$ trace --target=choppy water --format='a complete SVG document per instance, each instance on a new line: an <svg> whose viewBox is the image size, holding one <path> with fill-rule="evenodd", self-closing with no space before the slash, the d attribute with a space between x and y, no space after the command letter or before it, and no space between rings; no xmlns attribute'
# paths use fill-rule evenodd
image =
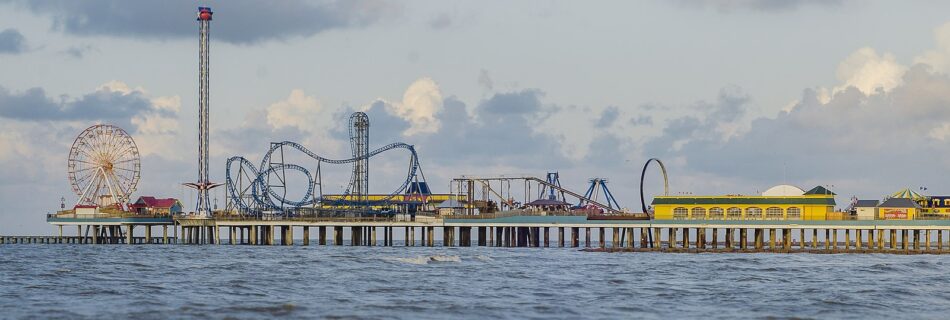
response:
<svg viewBox="0 0 950 320"><path fill-rule="evenodd" d="M325 247L177 246L77 245L0 245L0 318L132 318L136 319L199 318L375 318L434 319L457 318L724 318L747 317L864 318L946 318L950 313L950 256L915 255L719 254L598 253L556 248L521 248Z"/></svg>

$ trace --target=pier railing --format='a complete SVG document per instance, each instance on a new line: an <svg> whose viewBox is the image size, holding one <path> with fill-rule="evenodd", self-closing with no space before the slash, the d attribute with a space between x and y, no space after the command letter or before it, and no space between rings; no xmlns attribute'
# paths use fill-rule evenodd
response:
<svg viewBox="0 0 950 320"><path fill-rule="evenodd" d="M111 212L107 213L84 214L66 213L47 214L47 218L82 219L99 219L122 218L167 218L172 216L165 214L141 214L130 212Z"/></svg>

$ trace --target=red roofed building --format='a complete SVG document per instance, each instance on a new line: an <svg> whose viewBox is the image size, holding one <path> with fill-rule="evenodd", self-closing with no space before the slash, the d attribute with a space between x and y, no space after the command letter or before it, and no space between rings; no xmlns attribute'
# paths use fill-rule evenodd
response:
<svg viewBox="0 0 950 320"><path fill-rule="evenodd" d="M134 203L130 205L130 209L138 214L161 215L178 214L182 212L182 204L176 199L172 198L160 199L150 196L141 196Z"/></svg>

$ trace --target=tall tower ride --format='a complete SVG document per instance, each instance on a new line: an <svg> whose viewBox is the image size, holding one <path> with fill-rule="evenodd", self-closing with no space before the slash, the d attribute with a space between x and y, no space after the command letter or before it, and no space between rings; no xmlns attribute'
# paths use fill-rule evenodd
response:
<svg viewBox="0 0 950 320"><path fill-rule="evenodd" d="M209 182L209 118L210 114L209 107L209 58L210 24L213 13L210 7L199 7L197 19L199 23L199 94L198 149L198 183L188 183L184 185L194 188L198 191L196 214L207 217L211 215L211 210L209 190L220 185Z"/></svg>

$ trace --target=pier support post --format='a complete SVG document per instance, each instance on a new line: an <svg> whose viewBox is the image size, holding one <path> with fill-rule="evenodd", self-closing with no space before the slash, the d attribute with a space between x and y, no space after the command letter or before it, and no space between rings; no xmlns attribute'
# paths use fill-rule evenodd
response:
<svg viewBox="0 0 950 320"><path fill-rule="evenodd" d="M163 225L163 244L168 244L168 240L167 225Z"/></svg>
<svg viewBox="0 0 950 320"><path fill-rule="evenodd" d="M743 228L741 229L740 230L740 250L744 250L747 249L748 239L748 235L747 231L748 229Z"/></svg>
<svg viewBox="0 0 950 320"><path fill-rule="evenodd" d="M326 245L328 244L327 235L327 227L325 226L318 226L317 229L318 237L317 241L318 245Z"/></svg>
<svg viewBox="0 0 950 320"><path fill-rule="evenodd" d="M862 250L863 234L863 230L859 229L855 229L855 249L858 251Z"/></svg>
<svg viewBox="0 0 950 320"><path fill-rule="evenodd" d="M925 231L925 240L924 251L925 251L929 252L931 249L931 231L932 230L928 229L926 230Z"/></svg>
<svg viewBox="0 0 950 320"><path fill-rule="evenodd" d="M713 228L712 231L712 242L711 240L712 249L718 249L718 232L718 228Z"/></svg>
<svg viewBox="0 0 950 320"><path fill-rule="evenodd" d="M902 240L901 247L905 252L910 250L909 249L909 230L905 229L901 231L901 236Z"/></svg>
<svg viewBox="0 0 950 320"><path fill-rule="evenodd" d="M775 229L769 229L770 238L769 239L769 248L772 252L777 250L776 243L776 234L777 230Z"/></svg>
<svg viewBox="0 0 950 320"><path fill-rule="evenodd" d="M661 228L655 227L652 232L653 236L653 242L654 240L653 247L655 249L660 249L661 247Z"/></svg>
<svg viewBox="0 0 950 320"><path fill-rule="evenodd" d="M689 228L682 228L683 235L682 242L682 248L687 249L691 248L690 247L690 243L689 238L690 240Z"/></svg>
<svg viewBox="0 0 950 320"><path fill-rule="evenodd" d="M668 238L667 249L671 249L675 248L677 240L676 229L677 228L672 228L668 228Z"/></svg>
<svg viewBox="0 0 950 320"><path fill-rule="evenodd" d="M454 230L454 227L443 227L443 245L444 247L448 247L452 246L451 233L452 230Z"/></svg>
<svg viewBox="0 0 950 320"><path fill-rule="evenodd" d="M634 232L635 228L627 228L626 231L627 243L627 247L631 249L633 249L635 246Z"/></svg>
<svg viewBox="0 0 950 320"><path fill-rule="evenodd" d="M754 245L756 250L762 250L764 245L763 242L764 233L762 229L754 229L755 242Z"/></svg>
<svg viewBox="0 0 950 320"><path fill-rule="evenodd" d="M889 248L893 250L897 248L897 230L895 229L891 229L890 231L890 235Z"/></svg>
<svg viewBox="0 0 950 320"><path fill-rule="evenodd" d="M478 227L477 231L478 233L478 246L487 246L488 242L488 241L487 237L489 233L487 232L486 227Z"/></svg>
<svg viewBox="0 0 950 320"><path fill-rule="evenodd" d="M847 252L850 250L850 229L845 229L844 232L845 232L844 251Z"/></svg>
<svg viewBox="0 0 950 320"><path fill-rule="evenodd" d="M813 229L812 240L812 247L813 249L817 249L818 247L818 229Z"/></svg>
<svg viewBox="0 0 950 320"><path fill-rule="evenodd" d="M800 230L800 238L799 242L800 246L799 246L801 250L805 250L806 246L805 237L805 229L803 228L798 230Z"/></svg>
<svg viewBox="0 0 950 320"><path fill-rule="evenodd" d="M305 246L309 246L310 244L310 230L309 226L303 226L303 245Z"/></svg>
<svg viewBox="0 0 950 320"><path fill-rule="evenodd" d="M558 227L558 246L563 248L565 245L565 238L564 234L565 230L564 227Z"/></svg>
<svg viewBox="0 0 950 320"><path fill-rule="evenodd" d="M435 228L433 227L427 227L428 231L428 239L429 243L428 245L429 247L433 247L435 242L434 239L434 232Z"/></svg>
<svg viewBox="0 0 950 320"><path fill-rule="evenodd" d="M599 245L601 248L605 248L606 246L605 228L601 227L600 229L599 227Z"/></svg>
<svg viewBox="0 0 950 320"><path fill-rule="evenodd" d="M585 247L590 248L591 246L591 231L589 227L587 228L585 228L586 232L585 241Z"/></svg>
<svg viewBox="0 0 950 320"><path fill-rule="evenodd" d="M572 237L571 246L576 248L580 246L579 236L580 228L578 227L572 227L572 233L571 231Z"/></svg>
<svg viewBox="0 0 950 320"><path fill-rule="evenodd" d="M143 225L145 229L145 243L148 244L152 244L152 236L151 232L152 230L152 226L150 225Z"/></svg>
<svg viewBox="0 0 950 320"><path fill-rule="evenodd" d="M832 243L831 248L832 252L837 252L838 246L838 229L833 229L832 232L832 240L831 238Z"/></svg>
<svg viewBox="0 0 950 320"><path fill-rule="evenodd" d="M377 236L378 228L374 226L372 227L370 227L372 231L371 235L370 244L368 245L372 246L376 246L377 244Z"/></svg>
<svg viewBox="0 0 950 320"><path fill-rule="evenodd" d="M867 242L868 249L872 250L880 249L876 246L875 233L876 230L872 229L869 229L868 232L868 244Z"/></svg>
<svg viewBox="0 0 950 320"><path fill-rule="evenodd" d="M620 241L620 228L615 227L611 229L612 237L611 245L613 248L617 248L621 246Z"/></svg>
<svg viewBox="0 0 950 320"><path fill-rule="evenodd" d="M640 247L642 248L646 248L649 246L648 243L648 228L640 228Z"/></svg>
<svg viewBox="0 0 950 320"><path fill-rule="evenodd" d="M725 249L733 249L734 246L733 241L734 237L733 234L733 230L735 230L731 228L727 228L726 230L725 228L725 241L724 246L725 244Z"/></svg>
<svg viewBox="0 0 950 320"><path fill-rule="evenodd" d="M937 251L943 251L943 230L937 230Z"/></svg>
<svg viewBox="0 0 950 320"><path fill-rule="evenodd" d="M334 245L339 246L343 245L343 227L341 226L333 226L333 231Z"/></svg>

